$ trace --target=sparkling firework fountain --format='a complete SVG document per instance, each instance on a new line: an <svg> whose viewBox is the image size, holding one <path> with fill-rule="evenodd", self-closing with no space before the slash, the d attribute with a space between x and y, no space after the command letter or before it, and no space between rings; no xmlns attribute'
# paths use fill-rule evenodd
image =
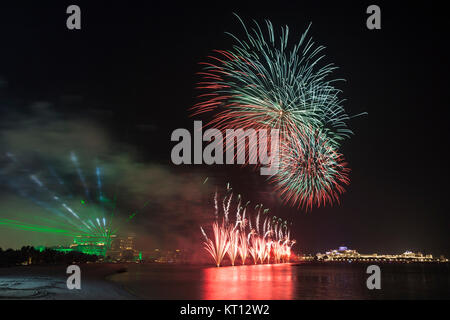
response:
<svg viewBox="0 0 450 320"><path fill-rule="evenodd" d="M264 209L261 204L255 206L253 222L250 214L249 201L243 207L240 194L235 201L232 190L228 185L227 190L222 202L221 209L219 211L218 198L218 193L216 192L214 198L214 206L215 220L211 225L212 237L208 237L207 233L203 227L200 228L204 238L204 247L213 259L217 267L221 266L225 257L228 256L231 265L234 266L238 257L242 265L249 259L255 264L270 263L282 263L289 262L292 247L296 241L291 239L287 221L284 221L280 218L269 216L269 209ZM230 212L233 208L236 212L234 220L230 218Z"/></svg>
<svg viewBox="0 0 450 320"><path fill-rule="evenodd" d="M198 97L200 101L192 109L194 115L213 113L213 119L207 124L223 130L230 129L277 129L280 133L280 165L279 175L269 178L285 201L292 205L309 209L314 205L332 203L338 200L338 195L345 191L343 186L349 183L348 172L343 156L338 153L339 144L353 133L346 124L350 118L343 107L343 100L338 97L341 92L335 85L344 79L331 78L332 74L338 68L331 64L322 65L324 46L317 46L308 35L310 26L302 35L299 42L292 46L288 41L289 27L281 28L281 35L277 41L272 23L266 19L266 33L255 21L255 27L249 30L238 16L246 35L243 39L230 34L235 43L231 50L216 50L207 62L202 63L203 71L199 73L202 78L197 87L204 92Z"/></svg>

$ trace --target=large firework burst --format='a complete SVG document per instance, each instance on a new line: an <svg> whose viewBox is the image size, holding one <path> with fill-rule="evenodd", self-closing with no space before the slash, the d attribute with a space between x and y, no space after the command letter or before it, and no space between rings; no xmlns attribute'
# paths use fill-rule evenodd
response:
<svg viewBox="0 0 450 320"><path fill-rule="evenodd" d="M193 107L194 115L211 112L215 114L209 124L220 129L251 129L280 130L280 169L277 175L270 178L285 201L293 205L309 209L315 205L319 206L339 201L339 196L349 182L347 165L338 150L341 141L353 134L345 122L350 119L343 106L343 100L339 98L341 91L335 87L336 83L344 80L331 77L337 67L330 63L324 64L324 47L316 45L308 35L310 25L296 44L292 45L288 42L289 34L289 27L281 28L281 34L277 39L271 21L265 20L265 32L256 21L253 28L248 29L238 15L246 36L242 39L230 34L235 43L231 50L216 50L208 62L203 63L202 80L197 87L205 91L200 97L200 101ZM256 143L247 143L248 148L261 148L259 139Z"/></svg>
<svg viewBox="0 0 450 320"><path fill-rule="evenodd" d="M305 127L326 128L329 137L338 141L352 134L345 122L349 119L338 96L340 92L333 84L343 79L332 79L331 74L337 68L332 64L321 65L324 46L317 46L308 36L309 26L298 43L292 46L288 43L289 27L281 28L281 36L277 41L272 23L266 19L267 33L263 32L261 27L255 22L255 28L248 30L239 16L247 38L242 39L230 34L236 42L231 51L215 50L215 56L210 56L210 61L203 63L202 80L198 85L198 89L207 90L200 97L201 101L194 106L194 115L214 110L215 116L209 124L224 129L228 128L279 129L282 139L303 134Z"/></svg>

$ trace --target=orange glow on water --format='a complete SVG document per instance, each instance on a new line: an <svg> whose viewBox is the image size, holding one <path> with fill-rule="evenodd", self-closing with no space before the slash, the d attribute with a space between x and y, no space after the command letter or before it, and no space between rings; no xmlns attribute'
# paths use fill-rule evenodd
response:
<svg viewBox="0 0 450 320"><path fill-rule="evenodd" d="M203 273L204 279L203 295L202 299L217 300L227 300L231 299L238 300L268 300L272 299L283 300L293 299L295 280L292 275L292 267L288 264L267 264L265 265L249 265L234 267L210 268L205 269Z"/></svg>

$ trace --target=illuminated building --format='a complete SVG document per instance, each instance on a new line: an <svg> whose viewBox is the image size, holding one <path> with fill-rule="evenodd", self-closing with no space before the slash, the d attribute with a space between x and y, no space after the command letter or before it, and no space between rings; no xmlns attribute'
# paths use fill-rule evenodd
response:
<svg viewBox="0 0 450 320"><path fill-rule="evenodd" d="M424 255L420 252L416 253L410 252L412 251L407 251L401 254L380 254L376 253L370 254L360 254L355 250L351 250L346 247L340 247L336 250L330 250L324 254L320 253L316 254L317 261L350 262L399 262L403 263L420 262L448 262L448 259L442 256L439 258L435 258L431 255Z"/></svg>
<svg viewBox="0 0 450 320"><path fill-rule="evenodd" d="M119 241L119 246L120 250L124 251L127 250L134 250L134 246L135 236L134 234L130 234L125 238L120 238Z"/></svg>
<svg viewBox="0 0 450 320"><path fill-rule="evenodd" d="M310 254L306 254L300 255L300 253L297 257L298 261L314 261L314 256L313 256Z"/></svg>
<svg viewBox="0 0 450 320"><path fill-rule="evenodd" d="M34 248L40 252L42 252L47 249L56 251L58 252L67 253L75 251L85 254L101 256L106 256L106 253L111 246L111 239L115 239L115 235L108 236L85 236L77 236L73 239L73 243L69 247L60 245L56 246L49 247L41 246L37 246Z"/></svg>
<svg viewBox="0 0 450 320"><path fill-rule="evenodd" d="M160 263L177 263L184 260L185 256L184 258L182 251L179 249L174 250L170 250L162 252L158 249L156 249L159 254L159 257L153 261Z"/></svg>
<svg viewBox="0 0 450 320"><path fill-rule="evenodd" d="M125 237L116 237L112 238L110 250L109 249L106 255L113 259L120 260L129 261L142 260L142 253L140 256L140 252L136 250L135 245L136 234L130 234Z"/></svg>
<svg viewBox="0 0 450 320"><path fill-rule="evenodd" d="M107 251L110 247L111 243L111 237L82 236L78 236L74 238L74 242L70 245L70 249L86 254L96 255L101 256L105 256Z"/></svg>

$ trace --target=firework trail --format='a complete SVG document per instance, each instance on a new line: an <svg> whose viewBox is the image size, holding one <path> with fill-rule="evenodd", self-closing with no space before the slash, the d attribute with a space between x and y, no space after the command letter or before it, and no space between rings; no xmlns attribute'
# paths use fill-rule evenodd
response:
<svg viewBox="0 0 450 320"><path fill-rule="evenodd" d="M287 221L274 217L272 219L267 215L269 211L260 204L255 207L257 211L255 221L252 222L250 215L247 211L248 203L242 208L242 199L239 194L234 206L232 202L233 196L230 192L231 188L227 187L227 192L222 200L223 217L220 219L217 205L218 199L217 190L214 195L214 221L211 227L214 236L210 238L204 228L200 227L203 236L205 240L203 243L205 248L211 256L218 267L222 265L224 258L227 256L232 266L235 265L237 258L240 258L241 264L245 264L247 257L251 257L254 264L261 263L270 263L272 260L274 263L289 262L292 247L296 242L290 239L290 233L287 226ZM231 208L235 208L235 219L231 219L230 212Z"/></svg>
<svg viewBox="0 0 450 320"><path fill-rule="evenodd" d="M202 230L203 233L206 238L206 240L204 243L205 248L210 254L213 258L215 262L217 267L220 267L223 259L229 248L230 244L228 240L228 234L226 229L219 227L219 224L215 221L212 226L214 237L214 242L206 237L206 233Z"/></svg>
<svg viewBox="0 0 450 320"><path fill-rule="evenodd" d="M239 247L238 245L239 254L241 261L242 265L244 265L247 257L249 253L248 237L245 232L241 232L243 231L239 232Z"/></svg>
<svg viewBox="0 0 450 320"><path fill-rule="evenodd" d="M217 194L217 190L216 190L214 198L214 208L215 218L217 221L218 217L218 209Z"/></svg>
<svg viewBox="0 0 450 320"><path fill-rule="evenodd" d="M250 255L252 258L255 265L258 263L258 253L255 241L253 240L254 238L253 234L251 232L248 237L249 243L249 251Z"/></svg>
<svg viewBox="0 0 450 320"><path fill-rule="evenodd" d="M237 258L239 251L239 242L240 238L238 229L234 229L232 230L227 230L228 236L229 247L227 252L232 266L234 266L236 258Z"/></svg>

